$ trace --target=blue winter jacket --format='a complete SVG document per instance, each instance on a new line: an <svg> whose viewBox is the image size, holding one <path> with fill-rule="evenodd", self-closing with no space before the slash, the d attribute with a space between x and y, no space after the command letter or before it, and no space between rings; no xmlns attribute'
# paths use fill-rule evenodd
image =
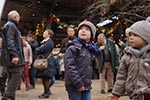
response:
<svg viewBox="0 0 150 100"><path fill-rule="evenodd" d="M74 45L69 46L66 51L64 56L65 72L65 83L66 89L67 91L72 90L72 91L75 90L80 90L78 89L82 86L85 86L87 91L91 89L91 85L92 81L91 81L93 66L92 67L93 57L91 52L90 54L90 51L80 43L78 41L74 40L72 44Z"/></svg>

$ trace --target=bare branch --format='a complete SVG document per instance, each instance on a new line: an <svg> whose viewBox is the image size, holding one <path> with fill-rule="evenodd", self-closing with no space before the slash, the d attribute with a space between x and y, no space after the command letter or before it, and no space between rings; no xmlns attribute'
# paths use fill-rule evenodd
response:
<svg viewBox="0 0 150 100"><path fill-rule="evenodd" d="M147 18L134 13L124 12L114 12L117 14L126 15L130 15L141 18L141 19L145 19Z"/></svg>
<svg viewBox="0 0 150 100"><path fill-rule="evenodd" d="M105 15L103 14L107 14L108 15L104 17L110 17L116 15L122 17L120 18L125 18L129 19L133 21L144 19L148 16L150 15L149 8L150 10L150 0L94 0L94 3L92 4L84 10L83 9L84 16L89 17L90 14L90 17L95 18L93 17L97 16L101 17Z"/></svg>

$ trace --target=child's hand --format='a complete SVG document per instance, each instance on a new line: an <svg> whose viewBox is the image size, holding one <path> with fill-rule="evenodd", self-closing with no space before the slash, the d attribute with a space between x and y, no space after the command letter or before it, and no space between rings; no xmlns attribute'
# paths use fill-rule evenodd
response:
<svg viewBox="0 0 150 100"><path fill-rule="evenodd" d="M82 85L79 89L79 91L85 91L85 87L83 86Z"/></svg>
<svg viewBox="0 0 150 100"><path fill-rule="evenodd" d="M109 100L118 100L119 98L119 97L112 94L107 96L111 99Z"/></svg>

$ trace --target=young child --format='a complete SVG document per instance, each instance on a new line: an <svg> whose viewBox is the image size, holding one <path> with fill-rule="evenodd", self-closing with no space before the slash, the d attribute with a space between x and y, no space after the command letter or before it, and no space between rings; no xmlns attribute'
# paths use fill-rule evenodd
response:
<svg viewBox="0 0 150 100"><path fill-rule="evenodd" d="M126 51L121 61L118 72L117 76L117 80L113 88L112 95L108 96L112 99L110 100L118 100L120 96L121 96L126 92L127 92L131 100L150 100L150 44L150 22L143 20L144 21L139 21L135 23L130 27L128 29L128 37L130 45L126 50Z"/></svg>
<svg viewBox="0 0 150 100"><path fill-rule="evenodd" d="M23 51L24 55L25 65L23 67L23 74L24 78L23 76L25 82L26 90L27 92L30 88L29 75L29 70L30 66L32 63L32 51L31 47L28 43L25 36L22 36L23 46ZM16 90L20 90L21 84L21 79L18 85L18 87L16 87Z"/></svg>
<svg viewBox="0 0 150 100"><path fill-rule="evenodd" d="M0 88L1 96L3 96L5 92L6 83L7 75L6 67L5 67L0 64ZM2 44L2 38L0 38L0 58L1 60L1 56Z"/></svg>
<svg viewBox="0 0 150 100"><path fill-rule="evenodd" d="M64 80L64 75L65 71L64 66L64 54L61 53L58 55L59 59L60 71L60 80Z"/></svg>
<svg viewBox="0 0 150 100"><path fill-rule="evenodd" d="M78 27L77 34L78 38L74 39L71 46L71 43L70 45L67 49L64 56L65 72L65 85L68 95L69 100L92 100L91 92L91 81L92 73L93 65L92 67L93 58L92 54L98 51L94 48L94 47L90 41L91 39L95 37L96 29L94 25L90 22L88 21L84 21L80 23Z"/></svg>

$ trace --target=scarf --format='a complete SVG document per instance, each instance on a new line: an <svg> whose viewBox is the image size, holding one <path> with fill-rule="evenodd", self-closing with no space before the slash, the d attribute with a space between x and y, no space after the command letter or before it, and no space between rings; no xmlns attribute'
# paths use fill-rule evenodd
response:
<svg viewBox="0 0 150 100"><path fill-rule="evenodd" d="M150 45L147 45L145 46L140 50L130 47L129 48L134 55L138 58L142 56L144 52L148 51L149 49L150 51Z"/></svg>
<svg viewBox="0 0 150 100"><path fill-rule="evenodd" d="M43 39L41 43L42 44L48 41L50 38L45 38L47 39Z"/></svg>
<svg viewBox="0 0 150 100"><path fill-rule="evenodd" d="M82 39L78 38L74 39L76 40L82 44L84 46L91 52L94 54L99 55L100 55L100 51L97 49L95 45L94 45L90 42L88 42Z"/></svg>

